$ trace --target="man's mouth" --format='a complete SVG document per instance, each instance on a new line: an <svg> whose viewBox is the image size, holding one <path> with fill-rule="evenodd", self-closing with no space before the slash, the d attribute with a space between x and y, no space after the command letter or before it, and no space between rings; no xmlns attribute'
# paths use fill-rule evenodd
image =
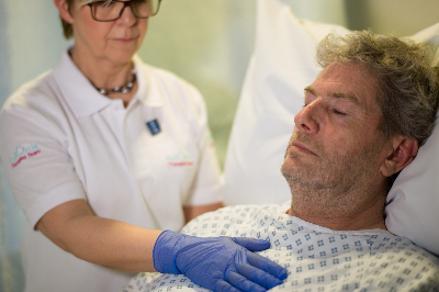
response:
<svg viewBox="0 0 439 292"><path fill-rule="evenodd" d="M316 153L307 146L306 145L296 141L295 141L291 143L291 147L300 151L301 152L308 154L314 155L315 156L319 156Z"/></svg>

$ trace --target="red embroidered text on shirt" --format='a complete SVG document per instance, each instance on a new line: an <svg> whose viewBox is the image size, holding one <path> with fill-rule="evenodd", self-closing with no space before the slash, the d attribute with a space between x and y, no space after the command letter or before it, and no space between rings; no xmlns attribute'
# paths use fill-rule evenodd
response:
<svg viewBox="0 0 439 292"><path fill-rule="evenodd" d="M21 164L21 162L29 158L35 157L41 153L41 151L38 146L39 145L33 144L27 144L23 145L17 146L14 153L10 159L10 164L12 168L16 168L17 166Z"/></svg>

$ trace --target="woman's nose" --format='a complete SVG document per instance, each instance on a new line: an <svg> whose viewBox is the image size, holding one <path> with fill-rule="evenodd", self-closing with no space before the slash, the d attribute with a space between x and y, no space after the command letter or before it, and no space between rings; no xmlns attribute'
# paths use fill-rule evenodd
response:
<svg viewBox="0 0 439 292"><path fill-rule="evenodd" d="M130 25L134 24L137 20L136 16L134 14L133 9L131 5L126 5L123 9L122 14L119 20Z"/></svg>
<svg viewBox="0 0 439 292"><path fill-rule="evenodd" d="M309 134L314 134L318 132L320 128L320 119L319 117L321 109L320 108L322 105L317 101L319 100L315 100L305 106L304 106L300 112L298 112L294 118L294 122L297 130L305 132Z"/></svg>

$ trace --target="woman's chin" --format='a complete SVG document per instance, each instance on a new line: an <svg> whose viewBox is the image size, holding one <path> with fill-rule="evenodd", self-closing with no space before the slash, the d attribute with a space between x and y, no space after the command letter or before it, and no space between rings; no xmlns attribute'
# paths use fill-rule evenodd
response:
<svg viewBox="0 0 439 292"><path fill-rule="evenodd" d="M126 50L124 51L120 50L116 50L114 53L110 54L107 55L107 59L113 63L115 64L122 65L126 64L132 61L133 58L137 50Z"/></svg>

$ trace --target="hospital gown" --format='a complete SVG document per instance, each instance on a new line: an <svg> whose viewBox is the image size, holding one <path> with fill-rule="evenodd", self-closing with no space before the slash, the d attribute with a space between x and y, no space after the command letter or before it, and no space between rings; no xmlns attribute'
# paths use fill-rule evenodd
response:
<svg viewBox="0 0 439 292"><path fill-rule="evenodd" d="M289 276L282 285L276 287L271 291L439 291L439 259L411 243L408 239L396 236L384 230L336 231L312 224L295 217L287 215L288 204L274 205L255 206L251 205L227 207L220 210L202 215L187 225L182 231L187 234L201 236L242 236L269 239L271 243L271 249L259 253L288 268ZM154 273L141 273L131 280L125 291L129 292L138 291L206 291L190 281L186 276Z"/></svg>

